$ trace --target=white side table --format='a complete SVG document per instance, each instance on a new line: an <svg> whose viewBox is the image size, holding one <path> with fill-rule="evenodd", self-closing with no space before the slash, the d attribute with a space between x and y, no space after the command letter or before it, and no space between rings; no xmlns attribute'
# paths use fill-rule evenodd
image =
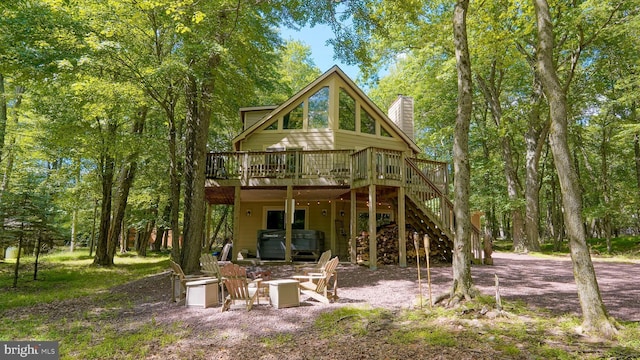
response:
<svg viewBox="0 0 640 360"><path fill-rule="evenodd" d="M204 279L202 280L197 280L188 282L185 284L186 288L186 297L185 306L201 307L205 308L219 305L218 296L218 279Z"/></svg>
<svg viewBox="0 0 640 360"><path fill-rule="evenodd" d="M268 281L269 287L269 296L271 305L278 309L282 308L299 306L299 283L297 280L289 279L283 279L279 280L274 280Z"/></svg>

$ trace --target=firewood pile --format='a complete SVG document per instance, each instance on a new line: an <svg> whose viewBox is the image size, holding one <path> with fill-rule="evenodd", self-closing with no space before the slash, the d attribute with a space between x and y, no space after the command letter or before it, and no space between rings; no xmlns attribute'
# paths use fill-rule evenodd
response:
<svg viewBox="0 0 640 360"><path fill-rule="evenodd" d="M399 252L398 229L397 224L389 224L377 230L377 265L399 264ZM450 263L452 258L452 248L453 244L451 241L442 239L431 239L430 248L430 259L431 263ZM356 238L356 249L357 261L359 264L368 263L369 259L369 238L368 233L364 232ZM407 264L416 264L416 250L414 244L414 237L415 231L407 225L406 232ZM424 234L418 234L419 249L418 252L421 264L426 264L426 259L423 238Z"/></svg>

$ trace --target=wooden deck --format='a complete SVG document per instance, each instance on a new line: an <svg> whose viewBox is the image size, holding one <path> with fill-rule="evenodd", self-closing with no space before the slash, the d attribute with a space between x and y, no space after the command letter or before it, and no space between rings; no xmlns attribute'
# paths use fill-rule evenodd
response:
<svg viewBox="0 0 640 360"><path fill-rule="evenodd" d="M282 199L287 186L293 186L297 189L305 189L316 196L322 196L329 199L343 197L348 198L351 189L360 189L364 198L369 185L375 185L387 193L395 194L398 188L403 187L410 206L415 214L408 219L416 229L421 229L431 235L453 239L454 227L453 205L448 196L449 181L447 163L408 157L402 152L372 147L358 151L347 150L297 151L218 152L208 154L206 169L206 194L209 202L219 204L233 204L237 186L245 190L253 190L261 197L271 195ZM472 253L475 258L481 258L482 253L479 229L472 227Z"/></svg>

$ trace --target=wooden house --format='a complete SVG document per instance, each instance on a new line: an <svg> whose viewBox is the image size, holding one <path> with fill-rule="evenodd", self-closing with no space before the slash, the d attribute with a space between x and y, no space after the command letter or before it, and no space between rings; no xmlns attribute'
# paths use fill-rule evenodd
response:
<svg viewBox="0 0 640 360"><path fill-rule="evenodd" d="M206 197L210 204L233 204L233 261L242 249L262 259L293 261L305 257L316 258L321 251L329 249L343 261L356 262L356 236L368 232L369 266L376 269L376 231L385 222L396 222L400 230L409 225L416 231L442 241L452 241L453 223L453 207L447 196L448 182L448 164L419 158L422 152L413 139L413 99L400 95L387 115L376 106L340 68L335 66L279 106L252 107L239 109L244 130L233 140L233 151L208 153L206 172ZM406 265L407 240L405 231L398 231L398 264ZM478 233L474 232L473 257L479 257Z"/></svg>

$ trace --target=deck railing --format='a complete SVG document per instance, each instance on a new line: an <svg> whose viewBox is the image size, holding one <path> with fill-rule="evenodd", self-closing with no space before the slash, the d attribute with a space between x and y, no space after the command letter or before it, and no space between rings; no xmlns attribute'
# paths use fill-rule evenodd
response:
<svg viewBox="0 0 640 360"><path fill-rule="evenodd" d="M455 234L455 221L454 208L453 204L441 189L430 180L429 171L425 172L420 168L415 159L406 160L406 170L405 185L411 196L419 202L419 206L428 211L432 217L440 222L440 226L444 227L451 235ZM483 252L480 233L479 229L471 224L470 245L470 250L474 259L483 259Z"/></svg>
<svg viewBox="0 0 640 360"><path fill-rule="evenodd" d="M454 231L453 224L453 205L442 191L425 176L420 168L412 161L406 161L406 167L405 186L408 191L424 210L428 210L432 217L437 220L440 226L451 233Z"/></svg>
<svg viewBox="0 0 640 360"><path fill-rule="evenodd" d="M210 179L238 179L245 180L255 178L289 178L328 177L336 177L349 178L351 171L350 150L306 151L287 150L289 151L262 151L240 152L223 152L209 153L207 158L206 177Z"/></svg>
<svg viewBox="0 0 640 360"><path fill-rule="evenodd" d="M210 179L237 179L246 180L254 178L302 178L325 177L356 180L381 179L401 181L403 175L402 170L403 152L371 147L359 151L345 150L316 150L256 151L234 152L213 152L208 154L206 169L206 177ZM411 159L418 169L434 184L435 184L447 195L448 181L447 163L418 159Z"/></svg>

